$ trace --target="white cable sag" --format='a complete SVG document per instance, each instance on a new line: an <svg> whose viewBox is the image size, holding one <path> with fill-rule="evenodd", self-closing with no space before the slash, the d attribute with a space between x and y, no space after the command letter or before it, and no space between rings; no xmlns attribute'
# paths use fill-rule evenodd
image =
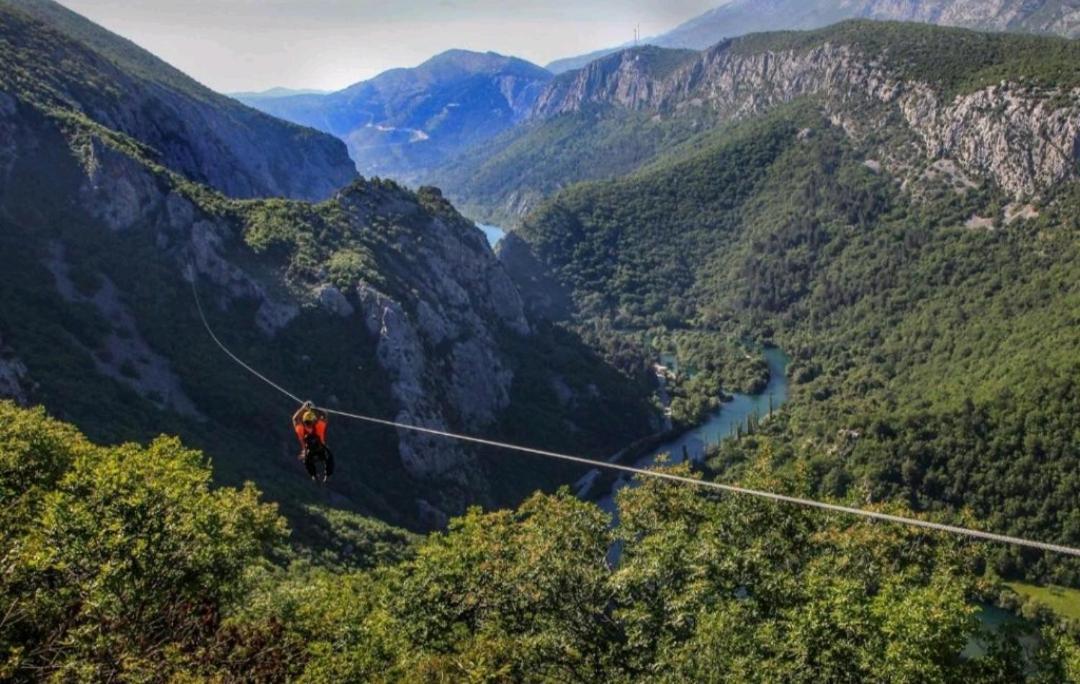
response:
<svg viewBox="0 0 1080 684"><path fill-rule="evenodd" d="M923 520L742 487L613 463L506 443L331 409L318 407L329 414L408 431L551 458L699 487L723 492L749 496L806 507L851 515L989 541L1032 548L1045 551L1080 557L1080 549L1072 547ZM212 340L236 363L279 392L298 403L304 402L299 397L267 378L231 352L216 336L208 323L199 298L192 268L192 286L201 320Z"/></svg>
<svg viewBox="0 0 1080 684"><path fill-rule="evenodd" d="M284 388L269 379L250 366L230 351L217 337L211 328L205 315L195 282L195 269L192 267L190 271L192 287L199 314L203 324L211 338L221 350L242 367L281 393L299 403L304 403L301 399Z"/></svg>

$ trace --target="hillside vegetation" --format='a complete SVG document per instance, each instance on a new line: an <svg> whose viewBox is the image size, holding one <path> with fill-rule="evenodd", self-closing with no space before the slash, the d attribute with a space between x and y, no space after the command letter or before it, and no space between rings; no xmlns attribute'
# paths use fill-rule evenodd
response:
<svg viewBox="0 0 1080 684"><path fill-rule="evenodd" d="M702 421L725 392L761 390L768 378L760 347L775 344L791 355L791 401L769 418L755 417L700 464L659 465L672 473L1080 547L1080 337L1080 132L1074 44L897 25L846 24L817 33L756 36L697 53L639 48L557 79L537 98L532 121L446 168L453 192L358 177L318 202L267 196L266 178L328 182L303 165L254 174L231 155L260 130L250 110L220 100L135 47L44 0L0 4L0 384L28 408L0 401L0 681L596 682L1080 682L1080 627L1038 603L1067 597L1028 582L1080 588L1078 560L649 478L617 491L618 519L560 486L583 475L579 467L335 417L329 431L339 470L325 487L304 480L288 418L295 406L220 353L203 329L192 288L224 343L277 383L333 409L600 459L661 429L661 400L649 367L663 353L683 369L666 389L676 428ZM447 196L479 215L523 217L498 257ZM982 613L996 605L1020 616L994 628ZM240 126L220 139L196 134L225 119ZM308 129L277 129L326 143ZM214 177L247 182L230 190Z"/></svg>
<svg viewBox="0 0 1080 684"><path fill-rule="evenodd" d="M283 545L288 532L282 520L253 487L212 489L205 457L164 436L149 445L98 446L42 413L0 402L0 547L7 569L0 580L0 676L17 682L41 679L151 681L227 680L284 681L696 681L719 674L743 681L1020 681L1078 681L1080 646L1062 629L1046 628L1030 660L1008 632L981 635L971 602L993 588L976 577L977 549L907 530L837 519L743 498L712 500L684 487L652 481L620 493L621 526L612 531L607 514L564 493L534 496L515 511L469 512L446 531L411 544L403 535L394 545L364 547L370 571L334 571L293 558ZM745 481L779 491L803 486L768 475L763 465ZM614 567L604 559L616 539L622 544L622 561ZM959 655L976 636L986 645L980 657Z"/></svg>
<svg viewBox="0 0 1080 684"><path fill-rule="evenodd" d="M326 134L280 121L209 90L131 42L109 32L50 0L1 0L0 9L0 96L33 101L45 107L74 111L96 123L126 135L154 150L154 159L171 170L235 197L279 196L312 200L322 200L356 176L343 144Z"/></svg>
<svg viewBox="0 0 1080 684"><path fill-rule="evenodd" d="M1041 101L1050 109L1077 105L1074 91L1080 84L1080 49L1075 41L1035 36L992 34L907 23L848 21L815 31L764 33L724 41L687 59L685 51L647 47L630 49L601 58L581 70L560 75L544 90L528 123L502 136L496 144L471 149L429 176L456 203L473 215L515 226L546 197L575 182L616 178L666 158L678 158L693 152L703 134L762 115L795 99L818 98L823 110L850 123L854 137L865 137L870 127L888 156L906 157L923 147L926 162L952 151L945 148L963 135L966 115L978 108L987 118L1010 111L1009 97L1020 98L1029 110ZM887 139L915 128L916 140ZM977 94L996 85L1002 89L980 100ZM882 105L900 108L899 115L883 111ZM948 130L922 130L939 125ZM972 98L969 105L957 96Z"/></svg>
<svg viewBox="0 0 1080 684"><path fill-rule="evenodd" d="M806 460L819 491L836 495L857 491L871 501L898 497L917 508L970 508L988 529L1080 543L1076 458L1078 342L1074 333L1078 313L1077 188L1070 182L1038 204L1037 219L1015 219L1006 199L989 185L956 192L949 183L929 184L917 201L864 163L867 154L809 107L790 109L723 133L683 160L663 163L621 180L577 185L561 193L525 221L519 233L575 296L578 321L609 320L613 335L633 338L689 328L728 341L748 336L779 344L793 355L794 396L782 419L770 422L764 430L785 444L776 465ZM1053 572L1034 554L998 556L1000 572L1027 571L1069 583L1080 581L1075 565L1055 563ZM714 466L723 470L751 458L756 442L725 444ZM971 216L989 217L989 224L972 223Z"/></svg>
<svg viewBox="0 0 1080 684"><path fill-rule="evenodd" d="M296 408L251 377L213 346L196 313L190 278L194 276L212 325L231 349L285 386L323 403L373 416L444 427L606 456L649 430L651 410L633 383L641 381L604 365L575 335L525 320L516 291L478 230L432 188L411 192L388 180L356 180L320 204L284 199L240 200L223 195L172 168L160 149L85 114L121 100L130 81L96 81L101 58L57 36L55 31L3 5L0 14L9 35L0 80L0 231L3 361L26 371L14 396L42 404L102 441L145 440L162 431L178 435L215 456L218 482L255 481L276 501L297 529L297 542L350 561L357 512L419 529L442 525L448 512L462 512L469 503L515 503L539 487L552 488L578 472L535 460L515 467L480 450L466 450L444 440L409 441L415 436L349 421L335 424L330 434L339 459L339 475L329 490L319 490L303 479L288 418ZM50 50L59 51L71 64L50 63Z"/></svg>

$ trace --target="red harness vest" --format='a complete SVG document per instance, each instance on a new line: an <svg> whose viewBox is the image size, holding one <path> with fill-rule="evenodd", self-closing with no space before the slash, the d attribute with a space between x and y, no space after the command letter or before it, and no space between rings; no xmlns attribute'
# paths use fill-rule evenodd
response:
<svg viewBox="0 0 1080 684"><path fill-rule="evenodd" d="M321 445L325 446L326 442L326 432L327 424L325 420L319 419L310 427L301 422L296 424L294 427L296 434L302 446L307 448L309 439L316 438Z"/></svg>

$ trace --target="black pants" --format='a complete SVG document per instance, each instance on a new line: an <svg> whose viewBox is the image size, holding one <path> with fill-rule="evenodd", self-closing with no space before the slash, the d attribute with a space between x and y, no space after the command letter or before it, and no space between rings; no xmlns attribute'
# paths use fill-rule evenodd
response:
<svg viewBox="0 0 1080 684"><path fill-rule="evenodd" d="M303 461L308 474L312 477L316 477L316 465L319 460L323 461L325 469L325 473L327 477L333 475L334 465L334 460L332 452L324 444L316 447L305 448L303 455Z"/></svg>

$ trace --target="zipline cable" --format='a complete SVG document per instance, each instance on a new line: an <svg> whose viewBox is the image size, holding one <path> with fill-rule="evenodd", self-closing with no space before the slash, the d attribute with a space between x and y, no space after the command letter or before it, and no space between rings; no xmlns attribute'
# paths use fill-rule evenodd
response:
<svg viewBox="0 0 1080 684"><path fill-rule="evenodd" d="M652 478L728 493L755 497L768 500L903 525L911 526L966 537L1080 557L1080 549L1072 547L891 514L846 506L683 476L656 470L652 470L506 443L342 411L320 407L325 413L378 425L506 450L524 453ZM213 341L226 355L246 370L279 392L298 403L304 403L299 397L271 380L233 354L216 336L206 318L198 293L192 268L192 286L202 323Z"/></svg>
<svg viewBox="0 0 1080 684"><path fill-rule="evenodd" d="M304 403L301 399L281 386L277 384L246 363L230 351L218 338L211 328L206 317L198 292L195 277L196 272L193 265L190 270L191 283L199 315L206 330L213 341L225 354L242 367L281 393L299 403Z"/></svg>

